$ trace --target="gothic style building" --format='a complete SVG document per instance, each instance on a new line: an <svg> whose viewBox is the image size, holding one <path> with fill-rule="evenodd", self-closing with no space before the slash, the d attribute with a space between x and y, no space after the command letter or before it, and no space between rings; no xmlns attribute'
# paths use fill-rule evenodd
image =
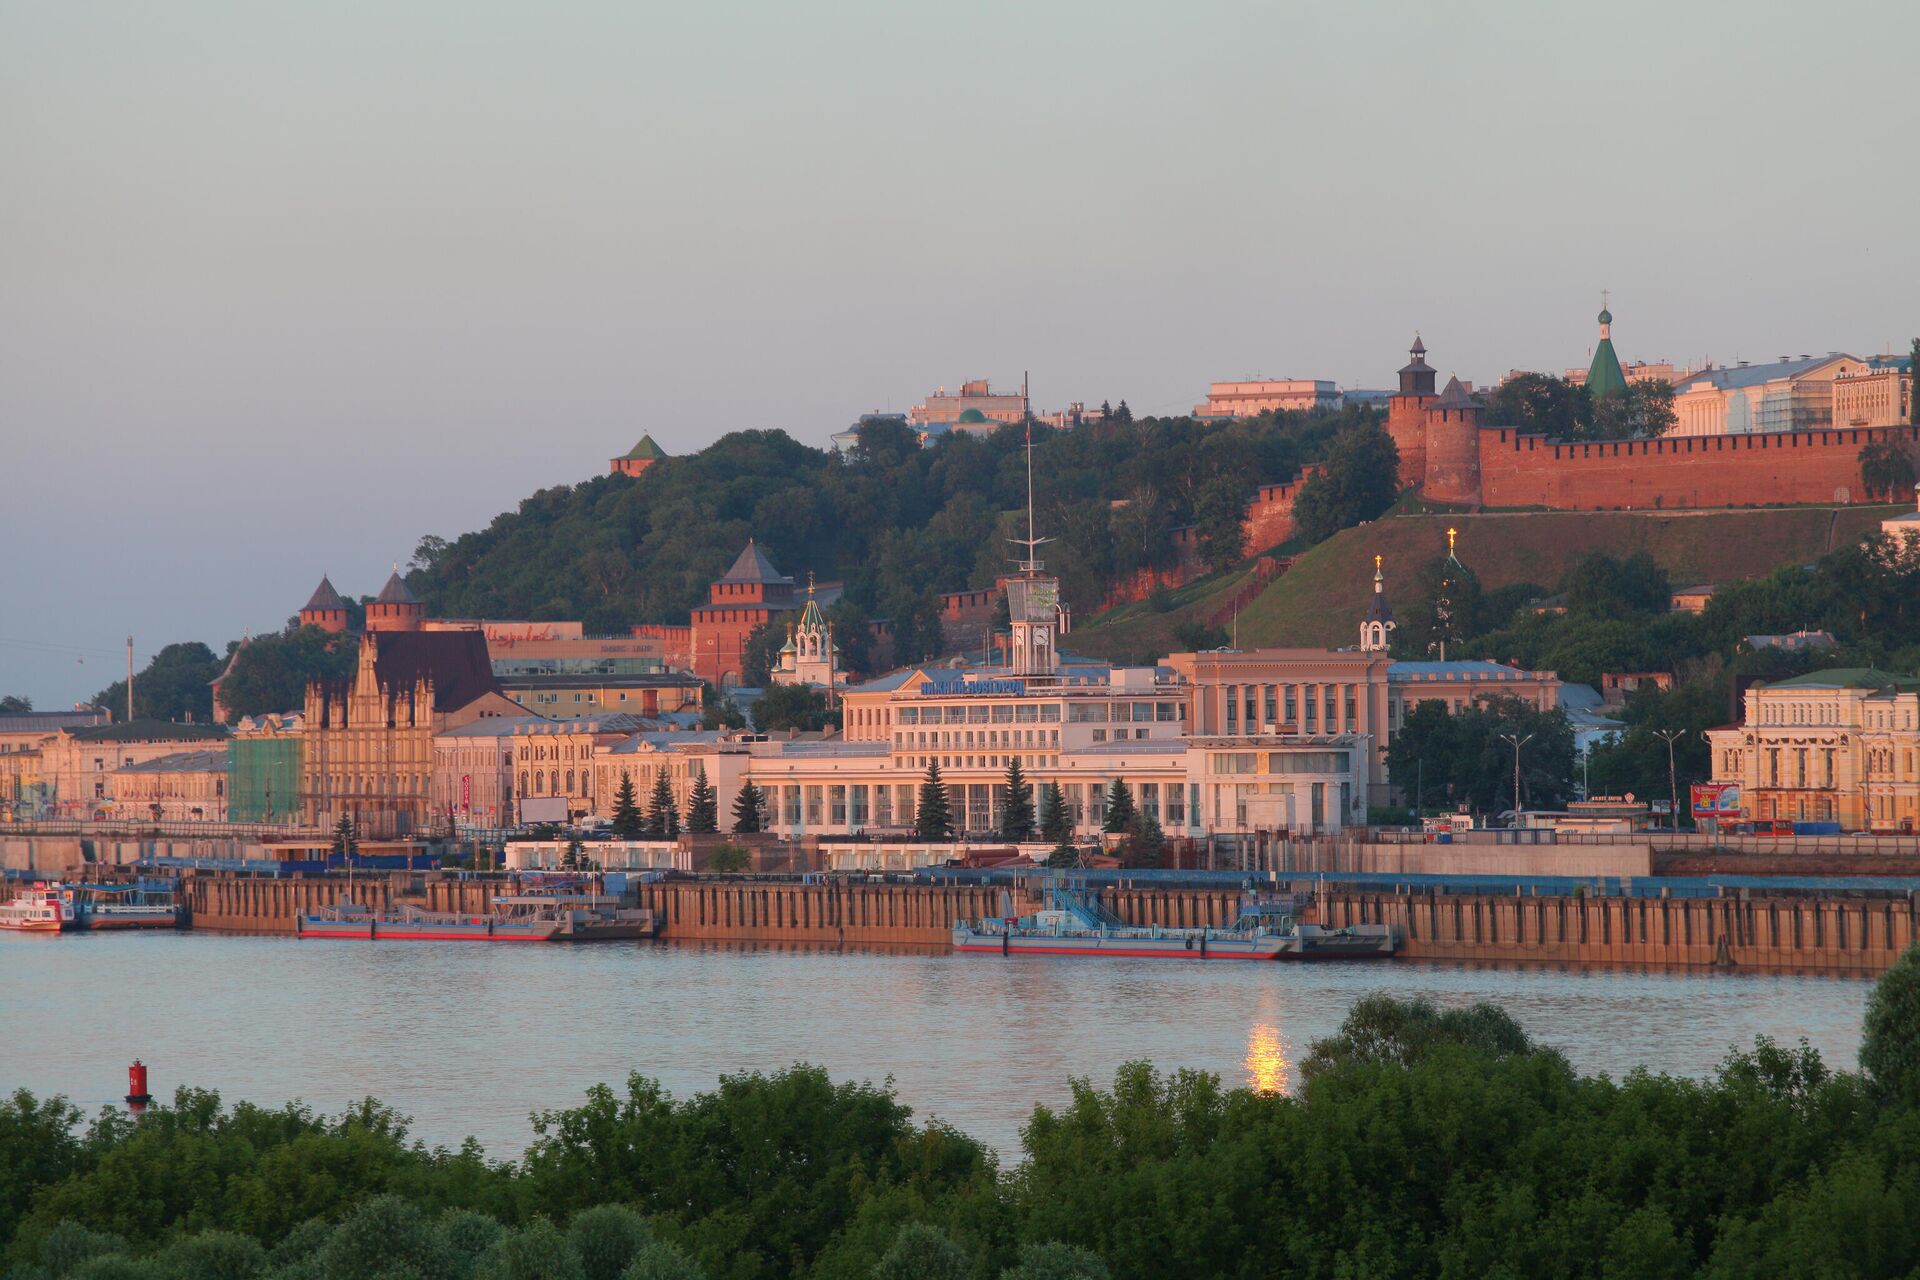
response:
<svg viewBox="0 0 1920 1280"><path fill-rule="evenodd" d="M486 716L517 716L525 713L500 692L491 669L484 635L477 631L375 630L370 608L369 629L360 639L355 675L343 682L315 681L308 685L304 711L304 746L299 803L301 818L308 825L326 829L348 815L364 836L402 837L428 828L431 818L435 736ZM410 594L404 599L385 599L393 607L412 602Z"/></svg>

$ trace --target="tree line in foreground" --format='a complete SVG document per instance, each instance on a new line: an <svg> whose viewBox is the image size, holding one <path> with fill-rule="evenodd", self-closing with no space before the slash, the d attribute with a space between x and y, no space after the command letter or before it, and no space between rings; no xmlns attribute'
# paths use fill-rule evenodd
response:
<svg viewBox="0 0 1920 1280"><path fill-rule="evenodd" d="M1858 1072L1831 1069L1812 1049L1759 1041L1702 1081L1636 1071L1621 1079L1581 1074L1493 1005L1447 1010L1377 994L1356 1002L1340 1030L1299 1061L1292 1095L1225 1088L1213 1075L1128 1064L1106 1089L1078 1080L1064 1108L1037 1107L1022 1132L1022 1159L1003 1169L985 1145L937 1122L918 1123L887 1087L833 1082L817 1067L723 1077L715 1091L676 1101L645 1077L591 1090L583 1106L536 1116L534 1141L520 1161L492 1161L471 1141L457 1150L424 1147L394 1112L371 1100L338 1117L236 1104L190 1088L137 1122L110 1108L86 1125L71 1103L18 1093L0 1106L0 1230L6 1275L47 1280L756 1280L766 1277L1088 1280L1175 1276L1901 1276L1920 1263L1920 951L1903 957L1871 994Z"/></svg>

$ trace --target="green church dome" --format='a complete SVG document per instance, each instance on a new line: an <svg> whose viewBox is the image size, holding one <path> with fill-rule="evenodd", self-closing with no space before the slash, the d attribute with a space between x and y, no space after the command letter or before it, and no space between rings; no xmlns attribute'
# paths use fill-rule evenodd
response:
<svg viewBox="0 0 1920 1280"><path fill-rule="evenodd" d="M957 420L959 424L972 424L985 423L988 418L979 410L972 407L961 412Z"/></svg>
<svg viewBox="0 0 1920 1280"><path fill-rule="evenodd" d="M1612 317L1610 311L1603 308L1598 317L1598 323L1605 325L1610 325L1612 321Z"/></svg>

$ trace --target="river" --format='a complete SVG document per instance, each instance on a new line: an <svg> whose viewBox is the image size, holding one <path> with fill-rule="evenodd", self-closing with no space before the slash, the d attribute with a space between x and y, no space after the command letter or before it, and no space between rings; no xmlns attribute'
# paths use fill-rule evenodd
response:
<svg viewBox="0 0 1920 1280"><path fill-rule="evenodd" d="M1455 1005L1485 998L1505 1006L1537 1040L1561 1049L1579 1069L1620 1075L1636 1066L1698 1076L1763 1033L1788 1044L1805 1037L1832 1066L1852 1067L1869 983L1840 977L1385 964L1303 965L982 957L715 944L521 946L426 942L372 943L159 933L0 937L0 1089L66 1094L91 1111L124 1093L126 1064L145 1060L156 1097L186 1083L269 1106L294 1098L331 1113L372 1094L414 1118L413 1135L437 1146L476 1136L493 1156L517 1156L531 1136L530 1112L578 1104L587 1086L643 1072L680 1097L711 1087L721 1073L815 1062L839 1079L892 1080L902 1100L1018 1158L1019 1129L1036 1103L1060 1104L1074 1075L1108 1083L1115 1066L1132 1059L1217 1072L1229 1083L1285 1087L1292 1065L1313 1041L1335 1029L1356 996L1381 988Z"/></svg>

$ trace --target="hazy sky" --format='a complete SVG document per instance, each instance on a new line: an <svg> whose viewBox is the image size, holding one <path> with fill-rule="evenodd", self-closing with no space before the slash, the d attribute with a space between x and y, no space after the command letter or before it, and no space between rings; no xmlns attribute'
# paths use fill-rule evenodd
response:
<svg viewBox="0 0 1920 1280"><path fill-rule="evenodd" d="M1212 379L1260 373L1386 386L1418 327L1438 368L1472 380L1585 362L1601 288L1611 289L1622 358L1744 358L1903 346L1920 327L1920 186L1914 157L1920 5L1720 3L1131 4L691 3L0 2L0 688L59 707L108 683L129 629L142 659L162 643L280 626L326 570L344 592L372 592L422 536L475 529L534 488L588 477L645 431L676 453L737 428L778 427L814 444L867 408L905 408L939 384L1031 374L1040 405L1125 398L1141 413L1187 410Z"/></svg>

